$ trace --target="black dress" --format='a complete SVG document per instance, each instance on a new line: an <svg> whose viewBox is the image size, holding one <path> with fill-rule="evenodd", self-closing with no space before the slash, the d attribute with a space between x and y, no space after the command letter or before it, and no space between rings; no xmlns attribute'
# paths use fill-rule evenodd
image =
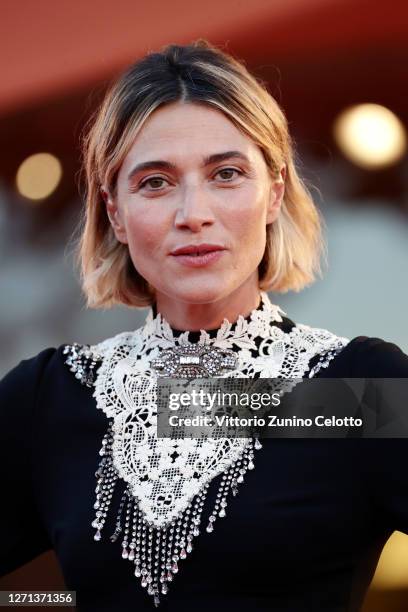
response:
<svg viewBox="0 0 408 612"><path fill-rule="evenodd" d="M173 586L160 605L162 611L238 611L266 610L298 612L323 610L329 612L358 610L372 577L383 545L395 529L408 534L408 441L404 439L266 439L256 457L256 468L248 473L237 497L229 504L228 515L212 534L202 532L189 559L184 562ZM129 564L120 558L120 542L93 541L95 473L98 465L101 440L106 431L106 416L96 408L91 388L81 385L66 366L62 347L46 349L33 358L22 361L0 382L0 463L3 497L0 509L0 576L10 572L47 550L54 549L62 570L67 589L77 591L77 610L91 612L129 612L155 609L152 600L141 587ZM379 339L360 336L354 339L318 375L323 377L408 377L408 357L395 345ZM218 481L218 476L211 483L203 515L213 507ZM281 324L283 329L290 329L294 323L285 318ZM114 513L108 517L107 528L114 530ZM119 494L112 500L119 505Z"/></svg>

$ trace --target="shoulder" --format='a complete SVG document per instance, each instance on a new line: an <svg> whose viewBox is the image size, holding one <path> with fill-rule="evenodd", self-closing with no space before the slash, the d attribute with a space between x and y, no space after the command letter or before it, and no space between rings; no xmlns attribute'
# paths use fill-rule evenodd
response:
<svg viewBox="0 0 408 612"><path fill-rule="evenodd" d="M408 377L408 355L396 344L377 337L370 337L362 335L350 339L340 336L328 330L301 324L296 324L287 318L285 331L290 331L294 335L300 334L305 344L312 343L316 354L310 360L310 369L307 376L317 375L326 377L389 378ZM290 330L290 324L294 325Z"/></svg>
<svg viewBox="0 0 408 612"><path fill-rule="evenodd" d="M382 378L380 377L389 378L408 377L408 355L402 351L400 347L393 343L377 337L357 336L348 342L348 343L337 355L326 371L326 376L375 377Z"/></svg>
<svg viewBox="0 0 408 612"><path fill-rule="evenodd" d="M85 386L92 386L96 372L104 356L108 355L118 346L127 346L134 336L134 332L123 332L112 337L106 339L97 344L93 345L75 342L47 348L32 357L22 360L0 380L0 397L2 402L6 395L34 393L41 386L43 382L58 387L63 382L67 383L76 379Z"/></svg>
<svg viewBox="0 0 408 612"><path fill-rule="evenodd" d="M46 348L35 356L22 360L0 380L0 445L2 452L7 445L11 445L21 450L27 447L34 413L34 407L38 401L40 390L46 383L48 372L54 369L58 361L58 348Z"/></svg>
<svg viewBox="0 0 408 612"><path fill-rule="evenodd" d="M351 339L340 336L326 329L311 326L295 322L287 317L283 317L282 331L294 337L300 336L302 340L302 346L313 345L315 354L310 358L308 371L305 376L371 378L408 378L408 355L396 344L377 337L371 337L363 335L357 336Z"/></svg>
<svg viewBox="0 0 408 612"><path fill-rule="evenodd" d="M56 347L50 347L46 348L37 354L31 357L22 360L3 377L0 381L0 404L3 406L13 401L14 405L17 401L21 406L35 403L37 396L42 388L51 386L57 388L61 388L61 384L68 383L71 379L76 380L69 371L70 367L67 363L68 352L72 346L78 349L83 346L85 351L87 345L64 345Z"/></svg>
<svg viewBox="0 0 408 612"><path fill-rule="evenodd" d="M35 387L39 384L47 369L55 360L57 349L51 347L43 350L36 355L32 357L22 360L1 379L0 385L2 401L9 393L23 393L32 392Z"/></svg>

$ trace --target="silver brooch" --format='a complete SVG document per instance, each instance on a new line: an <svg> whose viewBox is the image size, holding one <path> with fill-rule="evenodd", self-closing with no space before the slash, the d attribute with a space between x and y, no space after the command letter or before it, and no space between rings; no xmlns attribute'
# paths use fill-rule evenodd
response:
<svg viewBox="0 0 408 612"><path fill-rule="evenodd" d="M156 372L158 376L166 376L178 378L190 378L216 376L230 370L236 369L238 362L238 357L233 351L199 344L179 346L163 350L159 357L152 360L151 366Z"/></svg>

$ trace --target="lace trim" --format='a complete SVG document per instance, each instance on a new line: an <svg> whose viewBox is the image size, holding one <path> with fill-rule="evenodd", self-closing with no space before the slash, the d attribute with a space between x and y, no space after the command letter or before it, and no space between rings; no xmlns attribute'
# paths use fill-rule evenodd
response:
<svg viewBox="0 0 408 612"><path fill-rule="evenodd" d="M158 440L154 434L156 427L157 376L152 367L165 349L191 346L188 340L188 331L175 338L166 320L159 313L154 319L150 310L144 326L133 332L125 332L92 347L75 345L66 349L68 355L67 362L76 376L88 386L93 386L98 409L103 410L108 418L113 420L113 454L115 467L119 475L130 487L132 494L140 500L140 506L147 520L158 526L166 524L180 513L203 486L231 465L243 451L245 443L238 439L216 440ZM346 338L337 337L329 331L298 324L287 333L273 323L282 320L279 308L271 304L266 293L261 292L262 308L253 310L248 318L240 317L234 326L226 318L213 339L202 329L199 344L228 351L235 348L234 354L237 358L237 367L218 376L224 378L252 377L301 379L307 372L309 377L314 376L331 361L348 342ZM320 354L319 362L308 372L310 360ZM163 496L170 501L164 505L161 501ZM95 367L100 359L100 367L95 375Z"/></svg>
<svg viewBox="0 0 408 612"><path fill-rule="evenodd" d="M93 352L90 345L82 345L75 343L71 345L64 345L63 354L68 355L65 362L69 367L70 371L74 373L75 377L84 385L88 387L95 386L97 369L102 364L102 356ZM319 359L315 366L311 368L308 374L309 378L315 377L322 369L327 368L332 360L341 353L345 345L342 343L340 347L331 349L321 354Z"/></svg>

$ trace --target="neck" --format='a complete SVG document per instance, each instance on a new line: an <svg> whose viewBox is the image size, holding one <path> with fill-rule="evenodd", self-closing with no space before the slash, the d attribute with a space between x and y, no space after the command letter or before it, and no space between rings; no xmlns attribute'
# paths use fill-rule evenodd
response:
<svg viewBox="0 0 408 612"><path fill-rule="evenodd" d="M219 327L225 318L230 322L234 323L240 315L245 317L249 315L251 311L257 308L260 302L260 291L257 284L251 291L247 288L239 288L227 296L210 302L194 303L177 300L164 294L157 293L156 302L157 313L161 314L173 329L194 331L215 329Z"/></svg>

